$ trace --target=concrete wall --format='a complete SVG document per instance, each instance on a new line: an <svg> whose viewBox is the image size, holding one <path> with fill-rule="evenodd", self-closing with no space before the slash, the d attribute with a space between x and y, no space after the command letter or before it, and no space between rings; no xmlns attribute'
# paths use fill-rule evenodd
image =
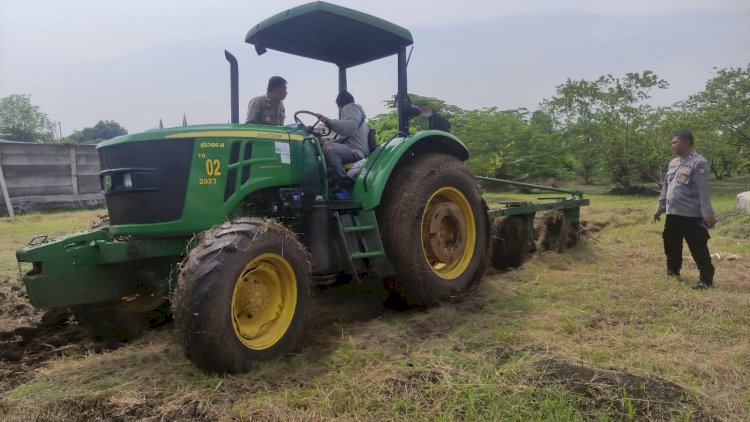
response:
<svg viewBox="0 0 750 422"><path fill-rule="evenodd" d="M100 167L95 145L57 145L24 143L0 141L0 166L9 198L15 212L20 213L49 208L75 208L94 205L102 202L104 198L100 189L99 175ZM9 215L3 194L0 194L0 214Z"/></svg>
<svg viewBox="0 0 750 422"><path fill-rule="evenodd" d="M746 212L748 214L750 214L750 191L746 192L744 192L737 195L737 207L742 210Z"/></svg>

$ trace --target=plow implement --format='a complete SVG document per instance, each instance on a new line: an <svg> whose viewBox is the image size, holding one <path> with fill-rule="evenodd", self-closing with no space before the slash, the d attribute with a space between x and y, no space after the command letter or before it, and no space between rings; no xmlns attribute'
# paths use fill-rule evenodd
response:
<svg viewBox="0 0 750 422"><path fill-rule="evenodd" d="M580 221L580 207L589 205L589 200L583 198L583 192L574 191L539 185L494 178L477 176L476 178L482 182L552 192L566 195L562 196L538 197L537 202L521 201L500 201L493 203L499 207L489 209L488 213L491 223L491 263L497 270L519 267L529 253L537 249L537 237L541 239L540 246L546 250L560 251L577 243L582 232ZM537 213L548 212L544 220L543 233L539 233L534 224Z"/></svg>

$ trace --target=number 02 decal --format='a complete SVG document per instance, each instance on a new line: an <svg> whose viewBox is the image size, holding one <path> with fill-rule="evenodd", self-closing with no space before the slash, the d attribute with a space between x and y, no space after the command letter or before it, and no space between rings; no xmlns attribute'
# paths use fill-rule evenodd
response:
<svg viewBox="0 0 750 422"><path fill-rule="evenodd" d="M220 165L220 161L217 159L207 159L206 162L205 166L206 168L206 172L208 176L221 176Z"/></svg>

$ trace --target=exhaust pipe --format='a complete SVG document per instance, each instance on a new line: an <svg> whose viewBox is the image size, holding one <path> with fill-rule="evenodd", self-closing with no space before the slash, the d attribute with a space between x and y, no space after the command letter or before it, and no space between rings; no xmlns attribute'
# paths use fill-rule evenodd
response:
<svg viewBox="0 0 750 422"><path fill-rule="evenodd" d="M239 123L239 104L238 81L238 62L234 55L225 50L225 57L230 65L230 81L231 123L235 124Z"/></svg>

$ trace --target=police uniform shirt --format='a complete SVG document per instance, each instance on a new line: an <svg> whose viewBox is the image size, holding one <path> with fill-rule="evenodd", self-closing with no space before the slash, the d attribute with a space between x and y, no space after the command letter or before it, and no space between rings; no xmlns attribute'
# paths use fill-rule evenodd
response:
<svg viewBox="0 0 750 422"><path fill-rule="evenodd" d="M285 118L285 109L282 100L277 103L273 103L267 95L263 95L251 99L248 106L248 113L245 123L252 123L259 124L283 126Z"/></svg>
<svg viewBox="0 0 750 422"><path fill-rule="evenodd" d="M710 172L708 163L705 158L696 152L691 152L687 158L676 157L669 164L668 170L662 188L657 211L671 215L676 215L688 217L709 217L714 215L709 196L708 176Z"/></svg>

